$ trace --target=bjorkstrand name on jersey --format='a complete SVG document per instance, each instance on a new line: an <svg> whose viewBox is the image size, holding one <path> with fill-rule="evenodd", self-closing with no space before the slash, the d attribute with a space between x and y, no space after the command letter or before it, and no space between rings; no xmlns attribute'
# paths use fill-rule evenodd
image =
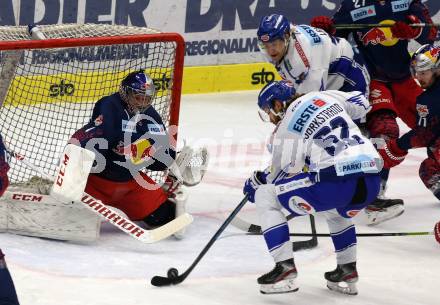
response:
<svg viewBox="0 0 440 305"><path fill-rule="evenodd" d="M304 138L307 139L324 123L330 118L335 116L340 113L344 111L342 107L341 106L337 104L333 104L320 112L312 119L304 133ZM294 126L294 128L300 129L301 131L304 126L303 124L301 127L301 122L297 122Z"/></svg>
<svg viewBox="0 0 440 305"><path fill-rule="evenodd" d="M49 51L43 50L34 50L32 53L32 64L60 64L70 62L90 62L112 60L132 59L143 58L148 58L149 49L147 44L136 44L132 45L95 46L85 47L69 48L58 50Z"/></svg>
<svg viewBox="0 0 440 305"><path fill-rule="evenodd" d="M327 120L332 117L336 116L340 113L344 111L344 109L338 104L334 104L317 114L310 123L307 128L304 134L304 138L307 139Z"/></svg>

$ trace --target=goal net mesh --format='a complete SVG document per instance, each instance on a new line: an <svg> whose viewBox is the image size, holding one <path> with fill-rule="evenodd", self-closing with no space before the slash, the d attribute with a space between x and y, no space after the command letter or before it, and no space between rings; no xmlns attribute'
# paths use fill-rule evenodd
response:
<svg viewBox="0 0 440 305"><path fill-rule="evenodd" d="M144 68L153 79L157 90L157 94L153 104L167 126L172 122L177 125L180 91L180 79L175 77L174 72L177 66L182 66L183 62L176 61L177 41L161 41L160 37L161 33L155 30L140 27L88 24L74 25L56 25L38 26L47 39L52 39L49 47L42 48L24 47L13 51L1 46L13 41L18 42L22 41L31 42L27 27L22 26L10 27L0 27L0 113L0 131L6 141L7 146L13 151L24 156L28 161L54 177L57 170L60 156L71 135L89 121L94 104L99 98L116 92L122 79L130 72ZM12 158L9 175L12 185L41 190L41 184L49 184L40 174L26 167L23 163ZM84 45L74 45L76 40L93 37L100 41ZM159 182L163 179L164 173L148 173L152 178ZM173 90L179 90L178 94L173 94ZM149 37L155 37L150 42Z"/></svg>

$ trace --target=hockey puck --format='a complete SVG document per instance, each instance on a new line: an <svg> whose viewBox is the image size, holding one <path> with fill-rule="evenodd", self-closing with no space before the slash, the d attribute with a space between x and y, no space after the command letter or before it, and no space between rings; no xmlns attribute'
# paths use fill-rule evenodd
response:
<svg viewBox="0 0 440 305"><path fill-rule="evenodd" d="M167 273L168 278L173 279L178 277L178 270L175 268L170 268Z"/></svg>

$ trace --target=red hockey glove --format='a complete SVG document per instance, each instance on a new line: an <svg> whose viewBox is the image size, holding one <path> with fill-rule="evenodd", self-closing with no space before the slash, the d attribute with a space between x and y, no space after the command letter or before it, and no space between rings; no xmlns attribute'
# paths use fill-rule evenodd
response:
<svg viewBox="0 0 440 305"><path fill-rule="evenodd" d="M330 17L324 16L317 16L313 18L310 24L314 27L323 29L325 31L329 34L331 35L335 35L336 31L336 29L333 21Z"/></svg>
<svg viewBox="0 0 440 305"><path fill-rule="evenodd" d="M399 148L395 139L388 141L383 148L378 150L379 154L380 154L384 161L384 168L387 169L396 166L402 162L405 158L408 152Z"/></svg>
<svg viewBox="0 0 440 305"><path fill-rule="evenodd" d="M416 16L412 15L408 15L406 18L408 21L408 23L402 21L398 21L391 27L391 31L393 35L395 38L404 39L414 39L418 37L421 33L422 29L421 27L411 27L410 24L419 23L421 23L420 19Z"/></svg>
<svg viewBox="0 0 440 305"><path fill-rule="evenodd" d="M434 229L434 235L438 243L440 243L440 221L436 223Z"/></svg>

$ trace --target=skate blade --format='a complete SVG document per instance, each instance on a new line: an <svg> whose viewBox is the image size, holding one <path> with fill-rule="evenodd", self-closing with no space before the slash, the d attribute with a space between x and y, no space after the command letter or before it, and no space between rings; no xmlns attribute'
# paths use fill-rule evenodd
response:
<svg viewBox="0 0 440 305"><path fill-rule="evenodd" d="M404 213L404 209L403 205L397 205L399 206L395 206L384 209L380 211L371 211L365 210L365 211L367 218L367 225L370 226L374 226L397 217L403 214Z"/></svg>
<svg viewBox="0 0 440 305"><path fill-rule="evenodd" d="M351 295L357 295L358 293L358 291L355 283L341 282L333 282L327 281L327 287L332 291L333 291L344 294ZM346 284L346 286L342 286L340 285L341 283Z"/></svg>
<svg viewBox="0 0 440 305"><path fill-rule="evenodd" d="M261 284L260 287L260 292L263 294L274 294L287 293L294 292L298 291L299 288L294 277L289 279L283 280L278 282L274 284Z"/></svg>

